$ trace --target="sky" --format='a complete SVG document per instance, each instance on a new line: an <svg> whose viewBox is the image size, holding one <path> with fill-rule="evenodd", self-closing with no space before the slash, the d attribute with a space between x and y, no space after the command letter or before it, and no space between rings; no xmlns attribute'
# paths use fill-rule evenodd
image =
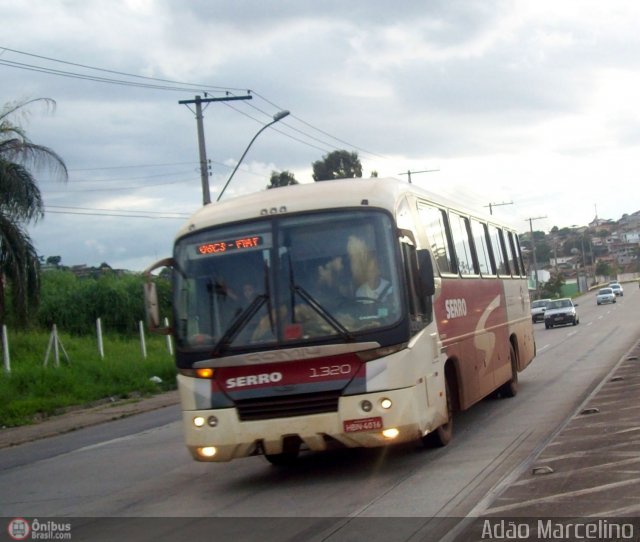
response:
<svg viewBox="0 0 640 542"><path fill-rule="evenodd" d="M158 259L170 256L176 231L203 204L194 106L179 104L198 95L219 98L251 95L252 99L211 102L205 107L203 122L213 201L254 135L282 109L291 114L264 131L253 143L222 199L266 189L272 171L291 171L299 182L312 182L312 163L338 148L358 153L366 177L373 172L406 180L410 170L412 182L480 211L510 222L521 232L589 224L595 217L614 220L640 210L640 4L634 0L507 0L365 0L286 0L267 2L263 0L0 0L3 32L0 41L0 105L44 97L55 100L55 110L38 101L13 120L21 125L33 142L51 148L63 158L70 172L66 184L47 170L35 171L45 202L46 217L28 229L40 256L61 256L65 265L108 265L139 272Z"/></svg>

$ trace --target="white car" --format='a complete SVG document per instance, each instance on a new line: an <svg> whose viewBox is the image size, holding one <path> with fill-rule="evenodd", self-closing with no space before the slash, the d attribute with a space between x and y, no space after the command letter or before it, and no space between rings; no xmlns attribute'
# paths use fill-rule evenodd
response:
<svg viewBox="0 0 640 542"><path fill-rule="evenodd" d="M604 303L616 303L616 295L611 287L606 287L600 289L596 295L596 300L598 306Z"/></svg>
<svg viewBox="0 0 640 542"><path fill-rule="evenodd" d="M550 301L545 311L545 328L548 329L552 328L557 325L561 325L570 324L575 325L579 324L579 317L576 310L577 304L574 304L570 298L564 298Z"/></svg>
<svg viewBox="0 0 640 542"><path fill-rule="evenodd" d="M615 292L613 293L617 296L621 296L621 298L624 294L624 291L622 286L618 283L612 283L608 286Z"/></svg>

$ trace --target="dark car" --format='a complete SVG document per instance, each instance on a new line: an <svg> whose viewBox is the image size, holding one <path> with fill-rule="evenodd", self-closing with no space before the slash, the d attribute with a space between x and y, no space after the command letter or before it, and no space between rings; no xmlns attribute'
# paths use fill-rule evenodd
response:
<svg viewBox="0 0 640 542"><path fill-rule="evenodd" d="M545 328L549 329L557 325L565 325L570 324L575 325L579 324L579 317L576 310L577 304L574 304L570 298L562 298L549 302L545 312Z"/></svg>

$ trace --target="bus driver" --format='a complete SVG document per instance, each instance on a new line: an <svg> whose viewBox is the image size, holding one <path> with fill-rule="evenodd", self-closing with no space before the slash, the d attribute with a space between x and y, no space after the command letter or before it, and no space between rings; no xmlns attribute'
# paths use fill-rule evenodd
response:
<svg viewBox="0 0 640 542"><path fill-rule="evenodd" d="M356 298L364 298L373 300L382 301L392 292L392 286L389 280L382 277L379 264L377 259L362 240L355 236L349 238L347 249L350 258L352 274L358 286L355 292Z"/></svg>

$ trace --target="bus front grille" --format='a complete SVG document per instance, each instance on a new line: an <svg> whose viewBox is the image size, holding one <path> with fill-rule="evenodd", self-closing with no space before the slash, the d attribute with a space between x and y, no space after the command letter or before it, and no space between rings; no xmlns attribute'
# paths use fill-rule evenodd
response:
<svg viewBox="0 0 640 542"><path fill-rule="evenodd" d="M236 401L236 405L241 421L252 421L288 417L334 412L338 411L339 391L308 394L248 399Z"/></svg>

